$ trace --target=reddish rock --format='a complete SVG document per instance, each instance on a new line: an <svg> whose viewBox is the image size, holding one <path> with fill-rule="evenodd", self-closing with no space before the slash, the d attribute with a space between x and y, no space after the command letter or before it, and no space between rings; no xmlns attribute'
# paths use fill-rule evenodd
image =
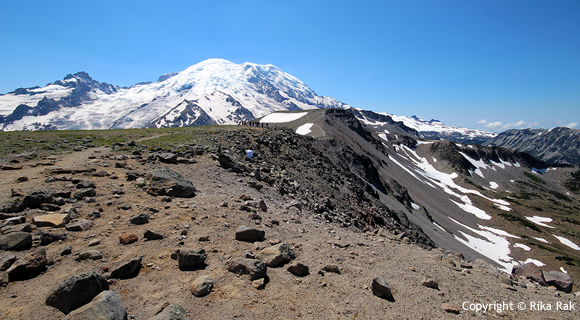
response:
<svg viewBox="0 0 580 320"><path fill-rule="evenodd" d="M136 234L132 233L126 233L119 236L119 240L121 244L126 245L133 243L138 241L138 237Z"/></svg>

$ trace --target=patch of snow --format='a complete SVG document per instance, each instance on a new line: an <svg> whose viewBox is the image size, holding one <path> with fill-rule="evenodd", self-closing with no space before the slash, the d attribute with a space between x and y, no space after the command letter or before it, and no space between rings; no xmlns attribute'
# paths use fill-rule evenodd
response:
<svg viewBox="0 0 580 320"><path fill-rule="evenodd" d="M526 215L526 219L533 222L538 225L545 227L551 228L555 228L555 227L544 224L547 222L552 222L553 220L553 219L546 217L542 217L538 216L528 217Z"/></svg>
<svg viewBox="0 0 580 320"><path fill-rule="evenodd" d="M307 123L301 126L296 129L296 133L301 135L305 135L311 132L311 129L314 124L312 123Z"/></svg>
<svg viewBox="0 0 580 320"><path fill-rule="evenodd" d="M502 267L499 268L506 272L511 272L513 265L517 264L510 255L510 242L503 236L497 233L504 233L504 231L487 227L483 228L487 230L479 230L466 226L451 218L448 218L471 232L481 237L476 237L462 231L458 231L464 238L454 235L455 238L462 243L496 262ZM505 233L510 236L512 235Z"/></svg>
<svg viewBox="0 0 580 320"><path fill-rule="evenodd" d="M495 182L491 181L490 184L490 188L492 189L496 189L500 186Z"/></svg>
<svg viewBox="0 0 580 320"><path fill-rule="evenodd" d="M381 133L377 135L382 139L386 141L388 141L387 135L385 133Z"/></svg>
<svg viewBox="0 0 580 320"><path fill-rule="evenodd" d="M545 265L545 264L538 260L530 258L526 259L528 260L522 261L521 262L522 266L523 265L531 262L532 263L539 267L541 267Z"/></svg>
<svg viewBox="0 0 580 320"><path fill-rule="evenodd" d="M554 235L553 236L555 237L563 244L575 250L580 250L580 246L577 245L571 241L563 237L558 236Z"/></svg>
<svg viewBox="0 0 580 320"><path fill-rule="evenodd" d="M421 208L420 206L414 203L411 203L413 209L418 210Z"/></svg>
<svg viewBox="0 0 580 320"><path fill-rule="evenodd" d="M282 113L276 112L268 115L263 118L262 118L261 122L268 123L284 123L293 121L298 119L308 114L307 112L293 113Z"/></svg>
<svg viewBox="0 0 580 320"><path fill-rule="evenodd" d="M537 237L532 237L535 239L541 242L545 243L550 244L546 239Z"/></svg>
<svg viewBox="0 0 580 320"><path fill-rule="evenodd" d="M433 224L442 230L446 232L444 228L435 222L433 222Z"/></svg>
<svg viewBox="0 0 580 320"><path fill-rule="evenodd" d="M530 251L532 249L528 246L520 243L516 243L512 246L514 247L521 248L526 251Z"/></svg>
<svg viewBox="0 0 580 320"><path fill-rule="evenodd" d="M568 272L562 267L560 267L560 270L564 273L568 274Z"/></svg>

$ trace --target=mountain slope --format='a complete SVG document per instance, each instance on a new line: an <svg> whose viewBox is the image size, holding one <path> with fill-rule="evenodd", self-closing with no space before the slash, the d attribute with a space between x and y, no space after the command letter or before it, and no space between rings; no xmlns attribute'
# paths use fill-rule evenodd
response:
<svg viewBox="0 0 580 320"><path fill-rule="evenodd" d="M406 215L408 220L419 227L437 246L463 254L469 261L484 257L509 273L512 266L531 261L554 268L565 267L575 273L580 272L580 253L574 246L580 242L580 232L575 212L580 206L578 197L570 193L564 186L577 169L566 167L551 168L548 164L525 153L498 147L460 144L447 141L422 141L397 133L373 132L363 126L349 110L310 110L306 112L279 113L265 117L261 121L272 121L269 126L286 126L298 132L320 139L340 142L341 149L326 148L324 152L338 164L342 163L356 170L349 160L348 150L356 150L360 164L373 169L366 175L361 175L364 181L376 191L382 203L388 208L396 208ZM286 114L288 121L281 121ZM302 131L306 126L310 131Z"/></svg>
<svg viewBox="0 0 580 320"><path fill-rule="evenodd" d="M210 59L194 65L179 73L160 76L159 82L138 84L129 88L121 88L93 81L85 72L52 83L42 88L20 89L0 97L0 124L3 131L20 130L65 129L100 129L190 125L214 123L219 124L232 124L262 116L277 110L292 110L322 108L344 108L349 106L332 98L319 96L303 82L271 65L259 65L251 63L236 64L220 59ZM193 102L198 108L197 112L190 109L183 117L175 115L176 110L192 104L186 101Z"/></svg>
<svg viewBox="0 0 580 320"><path fill-rule="evenodd" d="M523 129L519 130L513 129L501 133L496 137L484 143L486 145L503 147L528 153L539 159L550 163L571 164L580 164L580 130L563 127L559 127L550 130L544 129Z"/></svg>

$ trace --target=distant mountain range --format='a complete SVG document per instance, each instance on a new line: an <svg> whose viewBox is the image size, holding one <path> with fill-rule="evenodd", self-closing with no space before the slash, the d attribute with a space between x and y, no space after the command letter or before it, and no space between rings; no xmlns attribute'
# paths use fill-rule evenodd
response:
<svg viewBox="0 0 580 320"><path fill-rule="evenodd" d="M43 87L21 88L0 96L0 131L38 130L107 129L148 127L153 128L195 126L217 124L233 124L261 117L276 111L327 108L350 109L365 126L377 132L406 134L418 139L433 140L447 140L459 143L499 146L529 153L546 162L578 164L580 160L578 149L580 131L561 127L553 130L509 130L500 134L479 130L448 126L437 120L425 121L415 116L407 117L356 109L331 97L319 96L301 80L271 65L261 65L250 63L236 64L220 59L210 59L192 66L181 72L174 72L160 76L157 82L146 82L127 87L121 87L92 79L87 72L77 72Z"/></svg>

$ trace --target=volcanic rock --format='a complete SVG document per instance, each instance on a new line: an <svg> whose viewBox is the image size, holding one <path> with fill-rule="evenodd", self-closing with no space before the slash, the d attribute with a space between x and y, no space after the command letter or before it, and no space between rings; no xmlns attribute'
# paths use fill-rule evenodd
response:
<svg viewBox="0 0 580 320"><path fill-rule="evenodd" d="M92 271L90 272L71 277L62 282L61 284L50 292L45 302L48 305L56 308L66 314L90 302L96 296L100 293L109 289L109 285L106 279Z"/></svg>

